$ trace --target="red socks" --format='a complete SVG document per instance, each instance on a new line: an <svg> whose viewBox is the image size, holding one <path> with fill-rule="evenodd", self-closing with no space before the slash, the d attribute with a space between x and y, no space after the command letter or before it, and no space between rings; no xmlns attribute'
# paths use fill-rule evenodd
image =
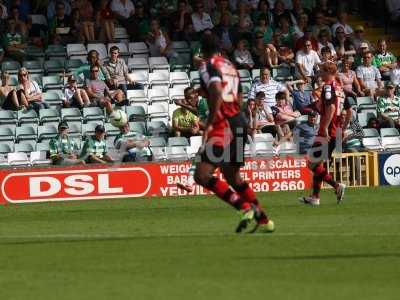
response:
<svg viewBox="0 0 400 300"><path fill-rule="evenodd" d="M338 185L338 184L332 177L325 168L322 163L320 163L314 168L313 173L314 173L313 180L313 196L317 198L319 198L319 194L321 187L323 181L324 181L336 189Z"/></svg>

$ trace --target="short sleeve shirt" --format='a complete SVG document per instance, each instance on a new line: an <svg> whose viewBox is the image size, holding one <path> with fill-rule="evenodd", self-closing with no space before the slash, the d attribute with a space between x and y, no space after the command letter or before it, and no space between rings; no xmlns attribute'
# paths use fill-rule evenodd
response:
<svg viewBox="0 0 400 300"><path fill-rule="evenodd" d="M363 80L367 88L373 89L377 88L377 79L381 79L381 75L378 69L374 66L367 67L367 66L362 65L358 67L357 66L356 72L357 78Z"/></svg>
<svg viewBox="0 0 400 300"><path fill-rule="evenodd" d="M100 80L86 80L86 87L90 88L95 94L99 96L103 96L105 91L107 90L108 92L108 88L104 81Z"/></svg>
<svg viewBox="0 0 400 300"><path fill-rule="evenodd" d="M83 146L81 154L81 158L83 159L87 159L89 155L94 155L99 158L103 158L107 153L107 146L105 140L98 140L94 137L89 137L91 138L87 138Z"/></svg>
<svg viewBox="0 0 400 300"><path fill-rule="evenodd" d="M182 108L177 108L173 113L172 118L175 123L180 127L188 128L192 128L195 124L198 119L196 115L195 115L191 112L187 110L186 111Z"/></svg>
<svg viewBox="0 0 400 300"><path fill-rule="evenodd" d="M53 157L60 154L63 155L67 155L71 154L78 149L77 143L73 140L68 137L62 137L58 135L56 137L51 139L49 143L50 153L50 157Z"/></svg>
<svg viewBox="0 0 400 300"><path fill-rule="evenodd" d="M380 67L384 65L396 63L396 58L392 53L388 52L387 52L384 54L379 53L375 55L375 66L379 68Z"/></svg>
<svg viewBox="0 0 400 300"><path fill-rule="evenodd" d="M316 65L321 63L320 59L318 55L314 50L309 50L311 51L307 54L303 51L301 50L297 52L296 57L296 63L303 65L303 66L305 70L305 75L308 76L313 76L314 74L314 68Z"/></svg>

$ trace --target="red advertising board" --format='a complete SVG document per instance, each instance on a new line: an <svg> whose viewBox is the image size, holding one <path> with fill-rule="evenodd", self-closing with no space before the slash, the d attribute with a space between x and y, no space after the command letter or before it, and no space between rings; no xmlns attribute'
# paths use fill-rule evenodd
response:
<svg viewBox="0 0 400 300"><path fill-rule="evenodd" d="M4 169L0 170L1 193L0 204L79 200L108 199L159 196L176 196L189 194L176 188L176 182L186 182L188 174L188 170L191 166L191 162L126 164L107 166L101 165L81 166L58 168L34 168ZM302 190L311 186L311 174L307 168L305 157L285 157L283 158L253 159L247 160L241 172L243 177L248 181L256 192L291 190ZM191 194L196 195L208 194L210 192L197 185Z"/></svg>

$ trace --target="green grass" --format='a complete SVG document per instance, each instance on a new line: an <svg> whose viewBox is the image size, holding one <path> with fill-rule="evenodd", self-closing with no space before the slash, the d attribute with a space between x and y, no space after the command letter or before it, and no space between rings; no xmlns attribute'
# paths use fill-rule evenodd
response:
<svg viewBox="0 0 400 300"><path fill-rule="evenodd" d="M400 207L399 188L372 188L347 191L345 203L337 206L331 191L323 191L321 207L305 207L295 201L301 192L267 193L259 195L278 228L274 234L236 235L232 232L239 218L233 210L213 197L116 200L41 204L0 207L0 299L191 299L364 299L398 299L400 292Z"/></svg>

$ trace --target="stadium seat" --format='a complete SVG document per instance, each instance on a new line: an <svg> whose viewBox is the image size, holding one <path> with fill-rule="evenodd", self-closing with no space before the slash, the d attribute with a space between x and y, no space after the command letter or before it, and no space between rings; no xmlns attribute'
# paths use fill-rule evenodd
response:
<svg viewBox="0 0 400 300"><path fill-rule="evenodd" d="M140 135L146 135L146 130L145 123L143 122L129 122L130 130L130 131Z"/></svg>
<svg viewBox="0 0 400 300"><path fill-rule="evenodd" d="M95 121L100 121L104 122L105 119L104 112L100 107L84 107L82 110L84 122Z"/></svg>
<svg viewBox="0 0 400 300"><path fill-rule="evenodd" d="M252 81L255 82L259 80L260 80L260 74L261 70L259 69L252 69L251 72Z"/></svg>
<svg viewBox="0 0 400 300"><path fill-rule="evenodd" d="M361 127L366 127L370 118L375 117L377 116L376 112L362 112L357 114L357 118Z"/></svg>
<svg viewBox="0 0 400 300"><path fill-rule="evenodd" d="M62 108L61 111L61 119L68 122L69 121L77 121L81 122L82 120L82 116L80 110L77 108Z"/></svg>
<svg viewBox="0 0 400 300"><path fill-rule="evenodd" d="M142 106L128 106L126 107L126 111L128 118L128 120L131 122L139 121L140 122L146 121L146 112Z"/></svg>
<svg viewBox="0 0 400 300"><path fill-rule="evenodd" d="M264 142L273 143L274 139L273 135L269 133L258 133L260 134L255 134L254 138L254 142L256 143L260 142Z"/></svg>
<svg viewBox="0 0 400 300"><path fill-rule="evenodd" d="M48 45L48 46L45 52L46 57L50 59L55 58L66 58L67 54L66 49L61 45Z"/></svg>
<svg viewBox="0 0 400 300"><path fill-rule="evenodd" d="M240 79L240 82L247 82L251 83L252 81L251 75L250 72L246 69L239 69L238 71Z"/></svg>
<svg viewBox="0 0 400 300"><path fill-rule="evenodd" d="M14 153L9 153L7 157L8 163L11 166L29 166L30 164L29 158L28 157L26 153L22 152L12 152Z"/></svg>
<svg viewBox="0 0 400 300"><path fill-rule="evenodd" d="M185 85L189 86L190 84L190 80L186 72L180 72L174 71L176 72L170 72L169 77L171 86L178 85Z"/></svg>
<svg viewBox="0 0 400 300"><path fill-rule="evenodd" d="M148 61L149 60L145 57L134 57L128 59L128 63L127 63L129 71L143 70L147 70L147 72L150 68Z"/></svg>
<svg viewBox="0 0 400 300"><path fill-rule="evenodd" d="M129 100L131 104L141 103L145 103L147 104L150 102L148 97L147 96L145 91L143 90L128 90L127 93L127 97Z"/></svg>
<svg viewBox="0 0 400 300"><path fill-rule="evenodd" d="M3 61L1 65L1 71L3 72L7 71L10 74L17 74L19 69L21 68L21 66L19 62L13 61Z"/></svg>
<svg viewBox="0 0 400 300"><path fill-rule="evenodd" d="M51 75L49 76L43 76L42 79L42 85L44 90L47 91L47 90L62 89L64 86L63 78L57 75Z"/></svg>
<svg viewBox="0 0 400 300"><path fill-rule="evenodd" d="M16 124L17 122L17 116L15 112L10 110L0 110L0 125L7 124Z"/></svg>
<svg viewBox="0 0 400 300"><path fill-rule="evenodd" d="M49 141L44 141L46 142L38 142L36 145L36 151L48 151L50 150Z"/></svg>
<svg viewBox="0 0 400 300"><path fill-rule="evenodd" d="M79 59L69 59L65 61L65 67L66 71L71 72L75 71L77 69L81 66L82 66L83 62Z"/></svg>
<svg viewBox="0 0 400 300"><path fill-rule="evenodd" d="M366 97L357 97L356 99L358 110L358 112L361 112L366 110L367 109L377 110L376 109L376 105L373 98L369 96L364 96Z"/></svg>
<svg viewBox="0 0 400 300"><path fill-rule="evenodd" d="M164 102L168 103L169 102L169 98L168 91L159 88L155 88L153 89L149 89L148 92L148 97L151 103L158 102Z"/></svg>
<svg viewBox="0 0 400 300"><path fill-rule="evenodd" d="M48 24L47 20L45 16L40 14L32 14L27 17L31 20L31 24L45 25L47 28Z"/></svg>
<svg viewBox="0 0 400 300"><path fill-rule="evenodd" d="M114 126L110 123L105 123L106 136L109 137L114 137L120 133L120 130L116 127Z"/></svg>
<svg viewBox="0 0 400 300"><path fill-rule="evenodd" d="M87 44L87 52L89 52L92 50L96 50L99 54L99 58L102 62L103 61L108 57L108 52L104 44L102 43L91 43Z"/></svg>
<svg viewBox="0 0 400 300"><path fill-rule="evenodd" d="M190 71L190 80L192 84L200 84L200 75L198 71Z"/></svg>
<svg viewBox="0 0 400 300"><path fill-rule="evenodd" d="M150 70L154 71L155 70L168 70L169 72L170 67L167 58L163 57L149 57L149 62Z"/></svg>
<svg viewBox="0 0 400 300"><path fill-rule="evenodd" d="M147 135L151 136L155 136L168 137L169 133L169 129L165 122L161 121L150 121L149 123L148 121L146 125L147 129Z"/></svg>
<svg viewBox="0 0 400 300"><path fill-rule="evenodd" d="M44 62L44 70L47 76L48 75L58 75L59 73L63 73L65 70L65 60L55 59L53 60L48 60Z"/></svg>
<svg viewBox="0 0 400 300"><path fill-rule="evenodd" d="M170 83L169 74L169 72L165 70L155 70L154 72L150 73L149 74L149 83L152 89L155 86L165 86L169 87Z"/></svg>
<svg viewBox="0 0 400 300"><path fill-rule="evenodd" d="M291 71L289 67L280 67L276 68L273 68L272 71L272 76L275 80L280 81L284 81L293 80L293 75L292 77Z"/></svg>
<svg viewBox="0 0 400 300"><path fill-rule="evenodd" d="M169 89L169 93L170 103L174 102L176 100L183 100L185 98L184 93L184 89L186 89L179 86L177 87L171 88Z"/></svg>
<svg viewBox="0 0 400 300"><path fill-rule="evenodd" d="M29 153L33 151L35 151L36 145L36 141L28 140L26 141L20 142L15 144L14 147L14 152L22 152Z"/></svg>
<svg viewBox="0 0 400 300"><path fill-rule="evenodd" d="M114 35L114 39L117 40L129 40L129 36L126 29L122 27L115 27Z"/></svg>
<svg viewBox="0 0 400 300"><path fill-rule="evenodd" d="M13 87L17 87L19 84L18 80L18 76L15 74L11 75L10 74L9 81L9 85Z"/></svg>
<svg viewBox="0 0 400 300"><path fill-rule="evenodd" d="M177 52L175 52L175 55L171 58L169 62L170 64L170 70L173 71L181 71L187 73L190 71L192 58L191 53Z"/></svg>
<svg viewBox="0 0 400 300"><path fill-rule="evenodd" d="M32 140L36 141L37 139L37 127L30 125L23 125L25 126L16 127L16 131L15 135L16 137L16 141L18 142L22 140Z"/></svg>
<svg viewBox="0 0 400 300"><path fill-rule="evenodd" d="M374 137L379 138L380 136L378 131L376 130L378 129L372 128L365 128L364 130L363 128L364 137Z"/></svg>
<svg viewBox="0 0 400 300"><path fill-rule="evenodd" d="M8 141L1 141L0 144L0 154L7 154L14 151L14 142Z"/></svg>
<svg viewBox="0 0 400 300"><path fill-rule="evenodd" d="M24 61L22 66L26 68L28 70L30 74L41 74L43 77L44 71L43 63L39 61L35 60L30 60L32 61Z"/></svg>
<svg viewBox="0 0 400 300"><path fill-rule="evenodd" d="M188 160L189 158L189 156L187 152L187 147L181 146L173 146L171 147L167 147L166 150L166 156L168 160L175 161L181 161Z"/></svg>
<svg viewBox="0 0 400 300"><path fill-rule="evenodd" d="M254 144L254 152L255 156L270 156L274 155L274 151L273 144L270 142L266 141L262 140L264 141L256 141ZM289 153L293 153L295 152L291 152Z"/></svg>
<svg viewBox="0 0 400 300"><path fill-rule="evenodd" d="M400 135L398 130L395 128L381 128L380 133L380 134L382 138L385 137L395 137Z"/></svg>
<svg viewBox="0 0 400 300"><path fill-rule="evenodd" d="M93 136L95 133L95 129L97 125L101 124L103 123L99 121L97 122L93 122L85 124L82 124L82 134L83 138L88 138L86 137Z"/></svg>
<svg viewBox="0 0 400 300"><path fill-rule="evenodd" d="M38 116L36 112L37 111L30 109L32 110L19 110L17 113L18 122L20 125L23 124L38 124L39 120Z"/></svg>
<svg viewBox="0 0 400 300"><path fill-rule="evenodd" d="M48 165L52 163L53 162L49 159L47 159L47 152L45 151L34 151L30 153L30 163L32 166L35 165Z"/></svg>
<svg viewBox="0 0 400 300"><path fill-rule="evenodd" d="M68 122L69 128L69 135L71 138L78 139L80 140L82 137L82 126L81 122L77 122L72 121L74 122Z"/></svg>
<svg viewBox="0 0 400 300"><path fill-rule="evenodd" d="M168 147L182 146L186 147L189 146L189 142L188 142L187 138L183 137L172 137L168 138Z"/></svg>
<svg viewBox="0 0 400 300"><path fill-rule="evenodd" d="M135 58L137 57L141 57L148 58L149 56L149 50L147 46L144 42L132 42L128 44L128 50Z"/></svg>
<svg viewBox="0 0 400 300"><path fill-rule="evenodd" d="M69 58L76 56L86 56L87 54L87 50L84 44L81 44L77 43L75 44L67 44L67 49L66 47L68 59Z"/></svg>
<svg viewBox="0 0 400 300"><path fill-rule="evenodd" d="M154 103L148 107L148 117L150 121L163 121L166 123L168 123L169 115L168 107L168 103Z"/></svg>
<svg viewBox="0 0 400 300"><path fill-rule="evenodd" d="M386 136L381 138L382 145L386 151L389 151L400 150L400 136Z"/></svg>
<svg viewBox="0 0 400 300"><path fill-rule="evenodd" d="M252 84L249 82L243 82L241 83L242 89L243 98L247 101L249 92L250 92L251 86Z"/></svg>
<svg viewBox="0 0 400 300"><path fill-rule="evenodd" d="M149 85L149 73L147 69L143 69L141 70L135 70L132 72L128 74L128 77L135 82L140 83L146 86Z"/></svg>
<svg viewBox="0 0 400 300"><path fill-rule="evenodd" d="M46 124L48 125L39 126L38 129L38 142L42 142L47 141L54 137L58 134L58 130L56 126Z"/></svg>
<svg viewBox="0 0 400 300"><path fill-rule="evenodd" d="M39 121L42 125L49 122L55 123L56 122L60 122L60 117L59 112L57 109L53 108L48 108L50 109L40 109L39 112Z"/></svg>
<svg viewBox="0 0 400 300"><path fill-rule="evenodd" d="M61 90L51 90L42 93L42 97L44 101L49 104L52 108L61 106L64 96Z"/></svg>
<svg viewBox="0 0 400 300"><path fill-rule="evenodd" d="M284 142L280 144L279 151L280 154L296 154L298 152L297 149L297 145L295 143L291 142Z"/></svg>
<svg viewBox="0 0 400 300"><path fill-rule="evenodd" d="M190 45L185 41L174 41L172 42L171 43L170 48L174 50L175 52L182 53L190 53Z"/></svg>
<svg viewBox="0 0 400 300"><path fill-rule="evenodd" d="M150 149L152 153L154 162L155 161L164 161L167 159L166 150L166 143L164 138L158 137L152 137L154 138L150 138Z"/></svg>
<svg viewBox="0 0 400 300"><path fill-rule="evenodd" d="M25 48L25 52L27 56L33 59L38 59L36 60L44 61L45 55L45 53L41 47L38 47L33 45L29 45Z"/></svg>
<svg viewBox="0 0 400 300"><path fill-rule="evenodd" d="M14 142L15 140L15 127L7 126L8 125L3 125L1 126L0 127L0 143L2 143L4 141L10 141Z"/></svg>
<svg viewBox="0 0 400 300"><path fill-rule="evenodd" d="M193 158L198 152L201 146L203 141L203 137L201 136L193 136L191 137L190 138L190 145L187 149L187 150L189 157L189 158Z"/></svg>
<svg viewBox="0 0 400 300"><path fill-rule="evenodd" d="M381 151L384 149L378 137L363 137L362 140L363 147L368 150L377 151Z"/></svg>

